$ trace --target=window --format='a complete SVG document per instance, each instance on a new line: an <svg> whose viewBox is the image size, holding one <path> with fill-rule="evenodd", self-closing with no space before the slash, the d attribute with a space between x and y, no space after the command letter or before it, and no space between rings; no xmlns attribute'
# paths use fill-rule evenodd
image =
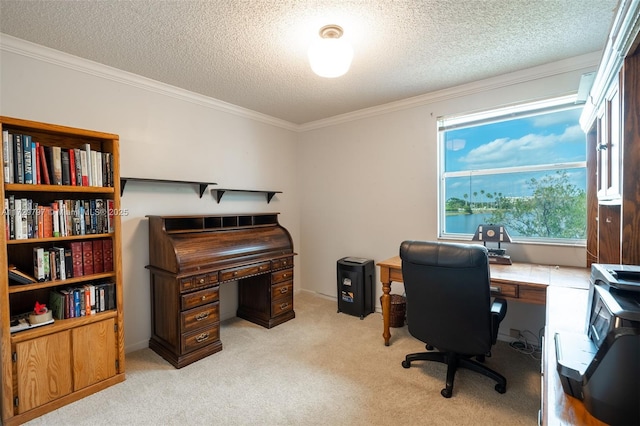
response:
<svg viewBox="0 0 640 426"><path fill-rule="evenodd" d="M438 120L440 168L439 206L440 216L440 236L450 238L470 238L480 223L504 224L513 240L566 243L584 243L586 236L586 138L578 123L582 107L574 103L574 97L565 97L548 101L532 103L485 112L453 117L445 117Z"/></svg>

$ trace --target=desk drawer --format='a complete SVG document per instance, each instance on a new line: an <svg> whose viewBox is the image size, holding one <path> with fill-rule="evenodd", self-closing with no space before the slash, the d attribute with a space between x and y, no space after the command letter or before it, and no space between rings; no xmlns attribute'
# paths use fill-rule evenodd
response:
<svg viewBox="0 0 640 426"><path fill-rule="evenodd" d="M272 286L271 292L273 301L279 300L287 297L293 293L293 281L284 281L286 282L279 283Z"/></svg>
<svg viewBox="0 0 640 426"><path fill-rule="evenodd" d="M181 313L181 332L187 332L215 323L219 321L219 302L216 302L209 304L192 309Z"/></svg>
<svg viewBox="0 0 640 426"><path fill-rule="evenodd" d="M183 292L192 290L200 287L204 287L210 285L218 283L218 274L216 271L215 273L205 274L198 275L181 279L180 282L180 291Z"/></svg>
<svg viewBox="0 0 640 426"><path fill-rule="evenodd" d="M241 267L227 269L220 271L220 281L228 281L240 279L248 276L255 275L267 272L270 270L270 261L265 261L267 262L263 262Z"/></svg>
<svg viewBox="0 0 640 426"><path fill-rule="evenodd" d="M191 293L181 296L181 310L186 310L217 301L219 297L219 286L215 286L213 287Z"/></svg>
<svg viewBox="0 0 640 426"><path fill-rule="evenodd" d="M523 302L542 304L546 304L546 286L519 285L518 295L520 300L521 298Z"/></svg>
<svg viewBox="0 0 640 426"><path fill-rule="evenodd" d="M293 266L293 257L288 257L284 258L278 259L271 261L271 266L272 270L275 270L285 268L289 268Z"/></svg>
<svg viewBox="0 0 640 426"><path fill-rule="evenodd" d="M275 317L282 314L293 310L293 295L290 291L287 296L273 300L271 305L272 317Z"/></svg>
<svg viewBox="0 0 640 426"><path fill-rule="evenodd" d="M271 283L273 284L281 282L287 280L291 280L293 276L293 269L287 269L278 271L271 273Z"/></svg>
<svg viewBox="0 0 640 426"><path fill-rule="evenodd" d="M183 354L195 350L219 340L219 321L203 329L199 329L193 332L183 334L181 340L181 353Z"/></svg>
<svg viewBox="0 0 640 426"><path fill-rule="evenodd" d="M491 295L497 297L503 296L505 297L518 298L518 286L514 284L498 283L491 283L490 285L491 291Z"/></svg>

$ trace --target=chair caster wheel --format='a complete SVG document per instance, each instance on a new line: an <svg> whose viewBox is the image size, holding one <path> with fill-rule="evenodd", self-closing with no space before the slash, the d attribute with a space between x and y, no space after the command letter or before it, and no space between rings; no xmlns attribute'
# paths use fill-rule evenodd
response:
<svg viewBox="0 0 640 426"><path fill-rule="evenodd" d="M430 351L434 350L434 347L431 345L427 344L426 347L426 349Z"/></svg>
<svg viewBox="0 0 640 426"><path fill-rule="evenodd" d="M495 389L498 393L503 394L506 392L506 387L505 385L497 384L495 385Z"/></svg>
<svg viewBox="0 0 640 426"><path fill-rule="evenodd" d="M410 368L411 363L405 360L401 362L402 367L403 367L407 369Z"/></svg>
<svg viewBox="0 0 640 426"><path fill-rule="evenodd" d="M451 398L452 394L452 391L445 388L441 390L441 395L446 398Z"/></svg>

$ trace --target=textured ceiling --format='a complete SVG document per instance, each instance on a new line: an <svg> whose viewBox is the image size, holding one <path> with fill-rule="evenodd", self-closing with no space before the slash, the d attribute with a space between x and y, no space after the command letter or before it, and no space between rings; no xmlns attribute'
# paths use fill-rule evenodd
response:
<svg viewBox="0 0 640 426"><path fill-rule="evenodd" d="M604 46L618 0L393 0L349 1L253 0L170 1L148 0L118 1L52 1L0 0L0 32L182 88L294 123L301 124L567 58L601 50ZM355 50L351 69L343 78L327 79L314 75L308 66L306 51L311 40L325 24L340 24Z"/></svg>

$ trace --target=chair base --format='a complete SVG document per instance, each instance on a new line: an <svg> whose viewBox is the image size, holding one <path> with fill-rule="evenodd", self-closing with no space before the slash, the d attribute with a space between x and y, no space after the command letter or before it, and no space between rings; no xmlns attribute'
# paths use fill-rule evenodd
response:
<svg viewBox="0 0 640 426"><path fill-rule="evenodd" d="M453 386L456 370L459 368L465 368L479 373L496 381L495 390L502 395L506 392L506 378L500 374L484 365L465 356L454 353L440 352L420 352L422 353L407 354L401 365L405 368L411 367L411 362L420 360L429 361L433 361L447 364L448 368L447 367L446 387L441 390L441 395L446 398L450 398L452 395ZM484 359L483 356L479 359Z"/></svg>

